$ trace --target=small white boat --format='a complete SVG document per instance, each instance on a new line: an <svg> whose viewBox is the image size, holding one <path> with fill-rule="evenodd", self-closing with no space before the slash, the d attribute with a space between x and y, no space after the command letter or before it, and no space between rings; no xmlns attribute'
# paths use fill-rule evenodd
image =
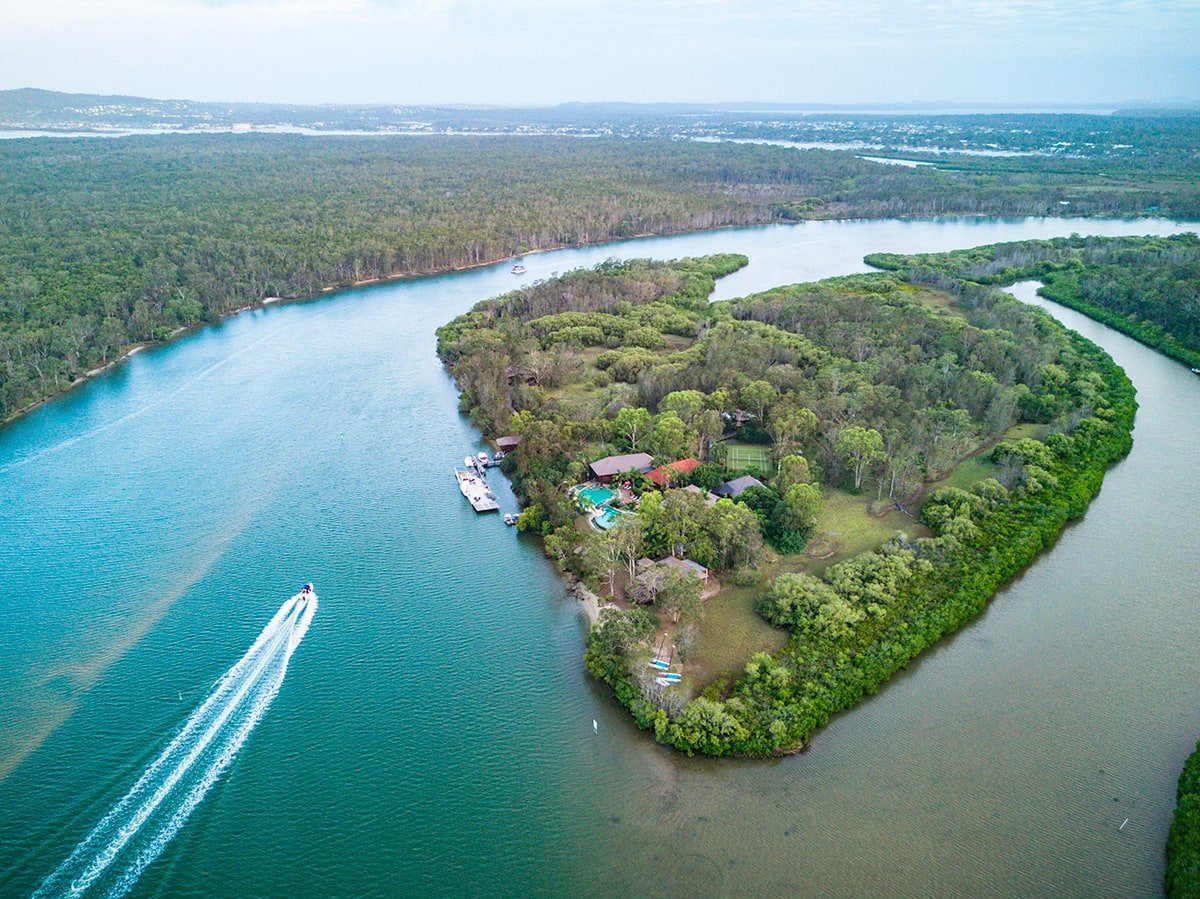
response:
<svg viewBox="0 0 1200 899"><path fill-rule="evenodd" d="M517 520L517 516L511 513L505 513L503 517L504 523L509 526L514 526Z"/></svg>
<svg viewBox="0 0 1200 899"><path fill-rule="evenodd" d="M512 274L518 275L526 273L527 269L524 265L520 264L515 264L511 270Z"/></svg>
<svg viewBox="0 0 1200 899"><path fill-rule="evenodd" d="M478 464L484 467L486 467L490 464L488 455L488 453L480 451L477 456Z"/></svg>

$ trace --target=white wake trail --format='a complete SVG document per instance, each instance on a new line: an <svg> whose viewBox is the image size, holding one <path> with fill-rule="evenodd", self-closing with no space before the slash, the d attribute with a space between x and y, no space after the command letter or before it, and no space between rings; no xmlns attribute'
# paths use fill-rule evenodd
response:
<svg viewBox="0 0 1200 899"><path fill-rule="evenodd" d="M34 897L81 896L94 888L111 896L123 896L167 845L234 757L266 712L282 684L290 658L306 632L318 606L315 594L304 600L299 594L284 603L243 657L217 681L212 692L194 712L160 755L150 764L127 793L34 892Z"/></svg>

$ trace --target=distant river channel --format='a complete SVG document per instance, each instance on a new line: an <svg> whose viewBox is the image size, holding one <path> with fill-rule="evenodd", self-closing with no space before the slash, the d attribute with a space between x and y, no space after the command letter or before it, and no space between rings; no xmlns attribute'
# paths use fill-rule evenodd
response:
<svg viewBox="0 0 1200 899"><path fill-rule="evenodd" d="M434 354L434 329L479 301L539 278L616 257L746 253L752 264L719 284L717 300L789 283L866 270L865 253L933 251L1071 234L1170 234L1196 227L1163 220L956 219L804 223L648 239L524 256L525 276L512 275L511 264L351 290L239 315L164 347L140 353L0 432L0 895L30 895L115 806L305 580L314 582L321 604L287 665L278 694L223 773L132 886L131 896L1075 896L1158 896L1177 774L1200 733L1200 378L1152 351L1064 309L1051 312L1108 349L1134 380L1140 403L1133 454L1113 468L1092 507L971 626L943 642L874 697L818 733L809 751L777 762L689 759L654 745L583 671L581 613L537 548L496 517L475 515L456 488L450 469L483 445L456 408L457 392ZM517 506L501 475L494 476L502 513Z"/></svg>

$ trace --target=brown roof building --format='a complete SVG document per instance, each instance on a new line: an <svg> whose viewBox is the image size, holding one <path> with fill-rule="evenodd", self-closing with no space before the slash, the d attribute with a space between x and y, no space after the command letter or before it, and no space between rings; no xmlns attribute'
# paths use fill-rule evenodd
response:
<svg viewBox="0 0 1200 899"><path fill-rule="evenodd" d="M644 472L649 470L654 458L644 452L606 457L591 463L590 468L596 479L603 483L611 482L617 474L632 471Z"/></svg>

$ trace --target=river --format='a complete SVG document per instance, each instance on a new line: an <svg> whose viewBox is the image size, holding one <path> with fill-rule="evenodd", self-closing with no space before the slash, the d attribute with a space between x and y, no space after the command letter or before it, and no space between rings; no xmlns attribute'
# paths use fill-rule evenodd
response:
<svg viewBox="0 0 1200 899"><path fill-rule="evenodd" d="M1092 508L970 627L940 644L868 702L834 720L802 755L769 763L689 759L654 745L581 669L583 625L577 605L530 541L466 506L450 468L481 444L456 409L457 394L434 354L434 329L478 301L529 280L613 257L747 253L752 264L718 284L717 298L859 270L865 253L930 251L1066 233L1170 233L1195 227L1160 221L946 219L807 223L658 238L526 256L524 279L504 265L347 291L239 315L164 347L140 353L0 432L0 569L4 574L0 678L0 895L31 894L133 785L304 580L315 581L321 604L286 668L278 694L223 773L132 888L133 896L476 895L1153 896L1161 893L1162 853L1179 769L1200 733L1196 544L1200 544L1200 378L1146 348L1062 309L1054 313L1108 348L1134 379L1140 403L1133 454L1113 468ZM497 476L502 512L517 505Z"/></svg>

